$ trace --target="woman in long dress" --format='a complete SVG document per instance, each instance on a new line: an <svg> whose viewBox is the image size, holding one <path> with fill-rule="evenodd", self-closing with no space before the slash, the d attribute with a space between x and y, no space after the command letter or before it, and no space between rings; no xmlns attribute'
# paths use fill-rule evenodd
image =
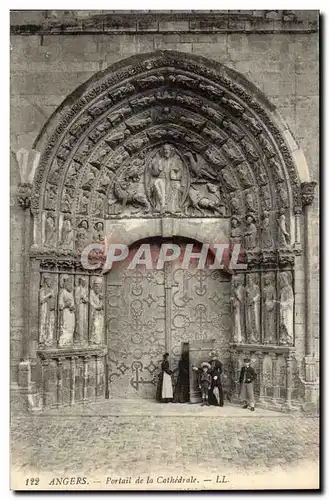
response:
<svg viewBox="0 0 329 500"><path fill-rule="evenodd" d="M161 364L161 372L159 375L159 379L157 388L156 399L157 401L167 403L173 399L173 393L172 380L171 378L172 372L169 368L169 354L165 353L163 356L163 360Z"/></svg>
<svg viewBox="0 0 329 500"><path fill-rule="evenodd" d="M189 355L188 351L184 351L179 362L178 371L178 376L174 392L174 403L185 403L189 402Z"/></svg>

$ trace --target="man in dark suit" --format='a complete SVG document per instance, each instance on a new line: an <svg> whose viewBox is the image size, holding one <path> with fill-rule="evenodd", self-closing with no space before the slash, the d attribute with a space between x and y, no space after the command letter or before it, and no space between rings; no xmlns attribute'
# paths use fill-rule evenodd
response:
<svg viewBox="0 0 329 500"><path fill-rule="evenodd" d="M255 411L254 390L253 385L257 375L254 369L250 365L250 359L245 357L244 362L244 366L241 368L239 381L240 383L240 397L243 402L243 408L247 408L250 407L250 411Z"/></svg>
<svg viewBox="0 0 329 500"><path fill-rule="evenodd" d="M222 363L218 359L218 355L216 351L212 351L210 354L211 358L209 362L210 366L210 373L212 377L212 383L211 388L209 392L209 403L213 405L218 405L222 407L224 405L223 396L223 390L221 380L221 375L223 370L222 367Z"/></svg>

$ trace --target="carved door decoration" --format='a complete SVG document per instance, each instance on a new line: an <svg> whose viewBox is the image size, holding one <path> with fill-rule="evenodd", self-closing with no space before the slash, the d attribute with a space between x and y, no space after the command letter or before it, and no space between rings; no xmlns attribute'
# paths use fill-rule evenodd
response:
<svg viewBox="0 0 329 500"><path fill-rule="evenodd" d="M209 361L209 353L214 349L214 345L215 341L212 339L203 339L201 340L191 340L189 343L189 352L190 374L190 403L197 403L201 401L201 392L199 388L198 381L198 372L192 369L193 366L200 367L200 364L204 361Z"/></svg>
<svg viewBox="0 0 329 500"><path fill-rule="evenodd" d="M229 363L229 346L231 331L229 308L230 278L218 270L197 270L197 263L184 270L179 261L172 263L166 263L163 270L146 269L145 265L137 265L135 270L128 270L128 263L122 263L110 271L107 278L106 321L108 352L108 381L110 398L128 398L132 397L154 398L162 356L165 351L169 352L171 369L176 370L182 351L183 343L211 341L218 350L222 363ZM153 244L151 248L152 256L159 251L159 245ZM205 355L209 357L210 348Z"/></svg>

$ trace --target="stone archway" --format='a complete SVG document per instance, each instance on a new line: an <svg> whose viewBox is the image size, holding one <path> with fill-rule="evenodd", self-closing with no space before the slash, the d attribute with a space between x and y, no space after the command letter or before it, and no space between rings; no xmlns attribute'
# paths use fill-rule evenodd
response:
<svg viewBox="0 0 329 500"><path fill-rule="evenodd" d="M178 225L188 234L176 233L202 241L212 239L217 226L225 227L224 236L232 242L242 243L246 250L248 270L236 276L232 294L242 322L232 333L232 355L238 368L241 357L247 352L252 354L260 375L260 397L265 397L262 391L263 359L269 353L273 358L272 366L273 393L277 402L291 406L293 358L310 366L311 344L311 329L307 331L305 346L297 349L294 324L294 278L296 267L306 274L306 327L310 326L310 307L307 217L302 208L312 202L314 185L309 180L307 167L302 153L266 98L242 76L223 66L203 58L171 51L163 51L129 58L94 76L67 99L49 122L34 147L42 150L33 181L31 201L32 223L28 277L31 315L26 328L24 357L36 362L35 383L44 405L70 403L104 395L104 329L90 324L95 308L103 310L102 296L103 280L100 271L86 271L81 267L80 252L88 242L101 240L114 228L129 240L131 227L157 227L148 234L172 237ZM287 389L284 400L278 396L277 374L282 363L286 371ZM85 294L85 324L77 326L77 299L82 305ZM21 186L22 206L29 197L30 185L28 181ZM301 217L305 217L305 248L301 247ZM281 302L287 302L289 315L283 316ZM66 399L60 395L63 386L68 387ZM97 328L97 334L90 336L90 331ZM307 380L312 383L311 367Z"/></svg>

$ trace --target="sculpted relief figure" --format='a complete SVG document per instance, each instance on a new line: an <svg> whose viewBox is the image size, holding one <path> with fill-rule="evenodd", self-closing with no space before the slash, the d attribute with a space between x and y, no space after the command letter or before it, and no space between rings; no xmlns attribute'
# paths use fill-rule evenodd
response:
<svg viewBox="0 0 329 500"><path fill-rule="evenodd" d="M40 312L40 319L39 338L40 344L46 345L50 345L54 342L55 338L55 320L56 298L56 294L53 287L53 280L52 275L48 274L44 274L42 278L41 286L39 294Z"/></svg>
<svg viewBox="0 0 329 500"><path fill-rule="evenodd" d="M206 161L201 156L189 151L183 155L186 157L189 163L190 171L193 178L197 180L204 179L212 181L217 179L216 173Z"/></svg>
<svg viewBox="0 0 329 500"><path fill-rule="evenodd" d="M232 286L233 288L231 297L231 301L233 320L233 341L240 344L243 340L243 315L244 293L244 287L239 276L234 276L232 279Z"/></svg>
<svg viewBox="0 0 329 500"><path fill-rule="evenodd" d="M265 211L263 214L263 221L261 230L261 234L262 248L265 249L269 249L274 247L273 230L270 223L270 216L269 212Z"/></svg>
<svg viewBox="0 0 329 500"><path fill-rule="evenodd" d="M90 323L90 342L94 344L101 344L103 341L103 332L104 314L103 291L103 279L98 277L94 279L90 293L90 312L91 316Z"/></svg>
<svg viewBox="0 0 329 500"><path fill-rule="evenodd" d="M231 199L231 204L230 202L231 208L232 215L233 214L240 214L241 212L240 200L239 199L236 195L235 193L234 193Z"/></svg>
<svg viewBox="0 0 329 500"><path fill-rule="evenodd" d="M254 198L251 192L250 192L246 194L245 202L246 206L246 211L249 212L254 212L255 210Z"/></svg>
<svg viewBox="0 0 329 500"><path fill-rule="evenodd" d="M72 278L65 274L60 276L60 280L59 303L58 302L59 310L59 328L60 332L59 345L62 346L70 345L73 343L73 339L75 328L75 303L73 293Z"/></svg>
<svg viewBox="0 0 329 500"><path fill-rule="evenodd" d="M264 333L264 339L265 343L276 343L275 338L276 337L275 330L276 304L276 292L274 284L274 275L268 275L265 275L264 282L264 286L262 295L263 309Z"/></svg>
<svg viewBox="0 0 329 500"><path fill-rule="evenodd" d="M108 199L109 209L109 213L111 213L113 204L120 204L119 213L121 213L129 205L137 209L133 213L137 213L144 209L145 213L150 211L150 205L146 197L142 180L142 176L144 172L144 161L136 157L126 168L124 171L114 183L113 188L114 199Z"/></svg>
<svg viewBox="0 0 329 500"><path fill-rule="evenodd" d="M71 248L72 243L73 239L73 231L72 224L70 218L64 218L61 234L61 246L64 248Z"/></svg>
<svg viewBox="0 0 329 500"><path fill-rule="evenodd" d="M278 221L278 244L279 248L286 248L289 246L290 236L286 228L286 218L284 212L284 210L280 210L280 215Z"/></svg>
<svg viewBox="0 0 329 500"><path fill-rule="evenodd" d="M83 276L82 276L77 279L78 283L75 289L75 295L76 317L76 328L75 341L79 342L85 340L88 335L88 278Z"/></svg>
<svg viewBox="0 0 329 500"><path fill-rule="evenodd" d="M224 183L229 191L236 191L238 188L239 187L236 182L232 174L227 170L223 169L221 172L221 173Z"/></svg>
<svg viewBox="0 0 329 500"><path fill-rule="evenodd" d="M55 220L53 216L48 214L45 223L45 240L44 242L46 246L54 246L56 243L56 229Z"/></svg>
<svg viewBox="0 0 329 500"><path fill-rule="evenodd" d="M290 284L288 275L286 272L282 272L279 276L280 298L280 344L287 345L293 345L293 316L294 296L292 287Z"/></svg>
<svg viewBox="0 0 329 500"><path fill-rule="evenodd" d="M257 250L258 240L258 232L257 228L255 224L255 219L250 215L248 215L246 221L247 227L246 225L245 236L245 244L246 250Z"/></svg>
<svg viewBox="0 0 329 500"><path fill-rule="evenodd" d="M191 206L198 211L204 216L205 210L221 215L225 215L225 205L221 201L220 195L218 187L213 184L207 183L205 189L201 189L205 186L191 184L189 190L188 199Z"/></svg>
<svg viewBox="0 0 329 500"><path fill-rule="evenodd" d="M103 222L96 222L94 226L93 240L96 241L103 241L104 239L104 226Z"/></svg>
<svg viewBox="0 0 329 500"><path fill-rule="evenodd" d="M241 243L242 235L242 230L241 228L239 219L235 217L232 217L231 220L231 242L234 243Z"/></svg>
<svg viewBox="0 0 329 500"><path fill-rule="evenodd" d="M76 235L76 249L83 249L86 243L88 236L88 232L89 226L87 221L83 219L78 226L78 227Z"/></svg>
<svg viewBox="0 0 329 500"><path fill-rule="evenodd" d="M258 280L257 276L250 275L248 278L246 290L246 321L247 333L248 339L250 343L255 343L259 342L260 338L260 292L259 287Z"/></svg>
<svg viewBox="0 0 329 500"><path fill-rule="evenodd" d="M161 213L168 212L175 212L179 211L182 199L183 185L182 187L183 164L181 159L170 144L165 144L161 150L154 156L151 162L150 169L151 178L150 179L150 194L155 210Z"/></svg>

